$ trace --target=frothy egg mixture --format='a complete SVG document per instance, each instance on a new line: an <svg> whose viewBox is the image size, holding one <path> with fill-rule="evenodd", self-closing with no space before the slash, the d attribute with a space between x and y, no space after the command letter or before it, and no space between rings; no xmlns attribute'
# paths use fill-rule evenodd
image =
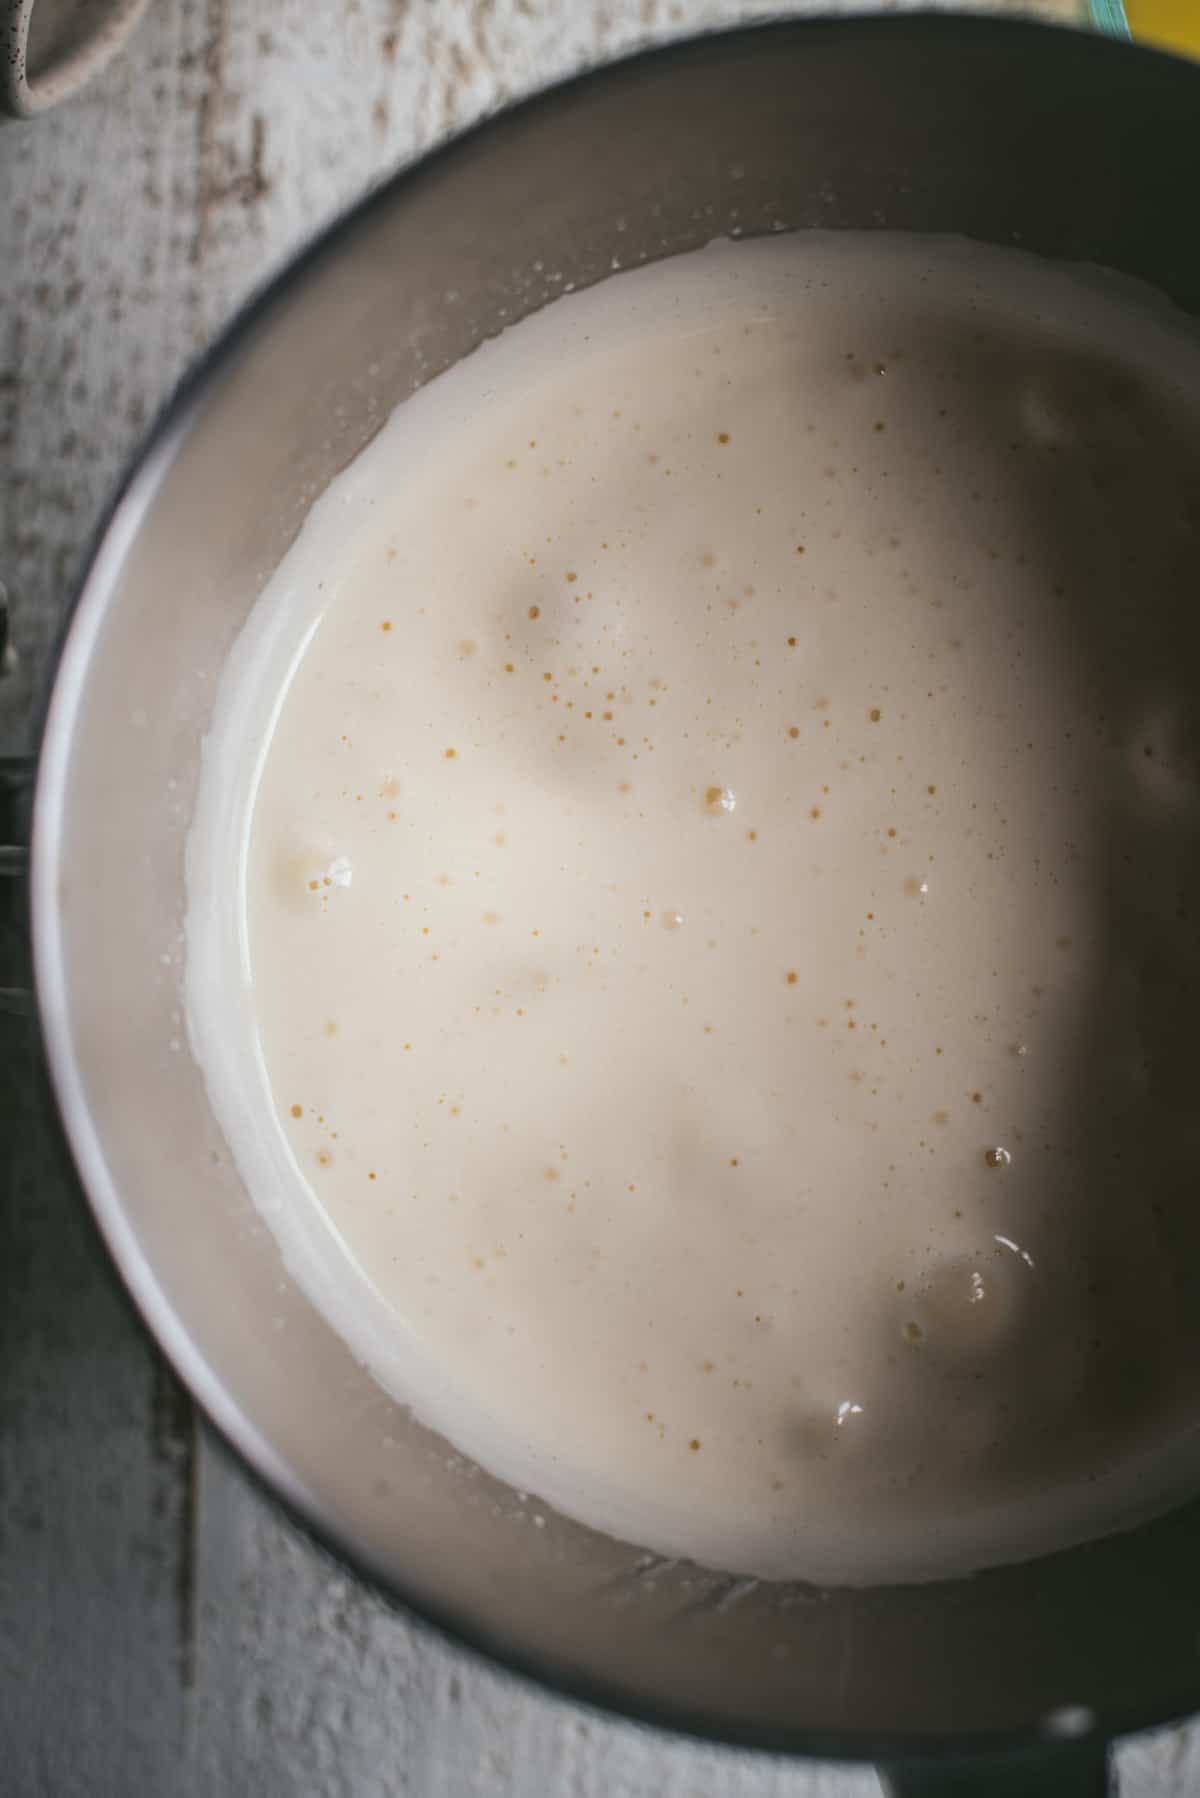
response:
<svg viewBox="0 0 1200 1798"><path fill-rule="evenodd" d="M409 401L321 500L254 611L223 679L189 851L188 996L193 1043L240 1171L296 1277L379 1381L492 1471L603 1530L733 1571L861 1582L948 1574L1056 1548L1161 1509L1196 1479L1200 1406L1198 1017L1200 1013L1200 351L1184 320L1134 286L946 239L811 234L681 257L565 300L494 340Z"/></svg>

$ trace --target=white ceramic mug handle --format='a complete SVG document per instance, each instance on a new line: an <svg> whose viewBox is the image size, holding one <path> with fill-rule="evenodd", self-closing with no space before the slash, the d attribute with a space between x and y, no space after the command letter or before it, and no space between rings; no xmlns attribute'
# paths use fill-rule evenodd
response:
<svg viewBox="0 0 1200 1798"><path fill-rule="evenodd" d="M74 94L117 53L149 4L149 0L0 0L0 110L20 119L33 118Z"/></svg>

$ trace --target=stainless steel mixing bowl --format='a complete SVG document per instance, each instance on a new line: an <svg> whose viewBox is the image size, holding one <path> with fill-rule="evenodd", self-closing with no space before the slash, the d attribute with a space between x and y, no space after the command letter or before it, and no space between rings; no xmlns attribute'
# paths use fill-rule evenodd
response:
<svg viewBox="0 0 1200 1798"><path fill-rule="evenodd" d="M590 75L505 113L395 176L305 251L227 331L170 405L130 475L96 545L65 643L47 718L36 794L32 893L38 1010L63 1122L98 1221L139 1308L197 1399L260 1476L330 1545L417 1610L511 1666L628 1714L766 1748L906 1763L1004 1750L1020 1792L1036 1789L1032 1752L1056 1748L1050 1790L1102 1779L1099 1737L1200 1705L1200 1506L1071 1554L926 1588L828 1591L721 1576L599 1536L500 1486L386 1398L284 1274L275 1243L247 1199L213 1119L179 1011L184 849L201 745L224 655L313 500L407 394L487 336L566 290L722 235L824 227L953 231L1128 270L1200 312L1200 69L1140 50L1023 23L889 17L782 24L691 42Z"/></svg>

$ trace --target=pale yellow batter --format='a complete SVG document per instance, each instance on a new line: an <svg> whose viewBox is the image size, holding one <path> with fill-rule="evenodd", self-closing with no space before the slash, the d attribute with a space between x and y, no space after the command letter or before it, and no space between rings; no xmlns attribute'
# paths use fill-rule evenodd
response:
<svg viewBox="0 0 1200 1798"><path fill-rule="evenodd" d="M494 1471L601 1528L732 1570L867 1581L957 1571L1088 1537L1164 1504L1194 1475L1198 1355L1200 832L1196 716L1200 590L1200 355L1181 322L1147 296L1018 256L939 240L812 236L701 252L569 298L490 344L406 405L318 505L258 607L223 682L191 848L189 1016L220 1121L293 1271L382 1382Z"/></svg>

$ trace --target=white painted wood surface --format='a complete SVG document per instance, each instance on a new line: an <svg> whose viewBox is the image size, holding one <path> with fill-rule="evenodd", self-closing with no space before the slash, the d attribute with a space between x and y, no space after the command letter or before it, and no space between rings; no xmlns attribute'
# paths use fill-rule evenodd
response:
<svg viewBox="0 0 1200 1798"><path fill-rule="evenodd" d="M201 1428L118 1292L57 1146L23 1026L3 1019L0 1124L7 1150L0 1206L0 1792L18 1798L208 1798L393 1798L867 1798L879 1789L870 1771L791 1766L675 1740L581 1711L480 1664L392 1610L327 1561L281 1517ZM36 692L82 553L130 450L188 361L261 278L344 202L411 154L506 98L651 38L779 10L756 0L158 0L128 51L80 101L33 125L0 129L0 575L11 595L22 669L0 688L0 752L27 746ZM1200 1739L1182 1730L1126 1746L1120 1755L1126 1798L1200 1793Z"/></svg>

